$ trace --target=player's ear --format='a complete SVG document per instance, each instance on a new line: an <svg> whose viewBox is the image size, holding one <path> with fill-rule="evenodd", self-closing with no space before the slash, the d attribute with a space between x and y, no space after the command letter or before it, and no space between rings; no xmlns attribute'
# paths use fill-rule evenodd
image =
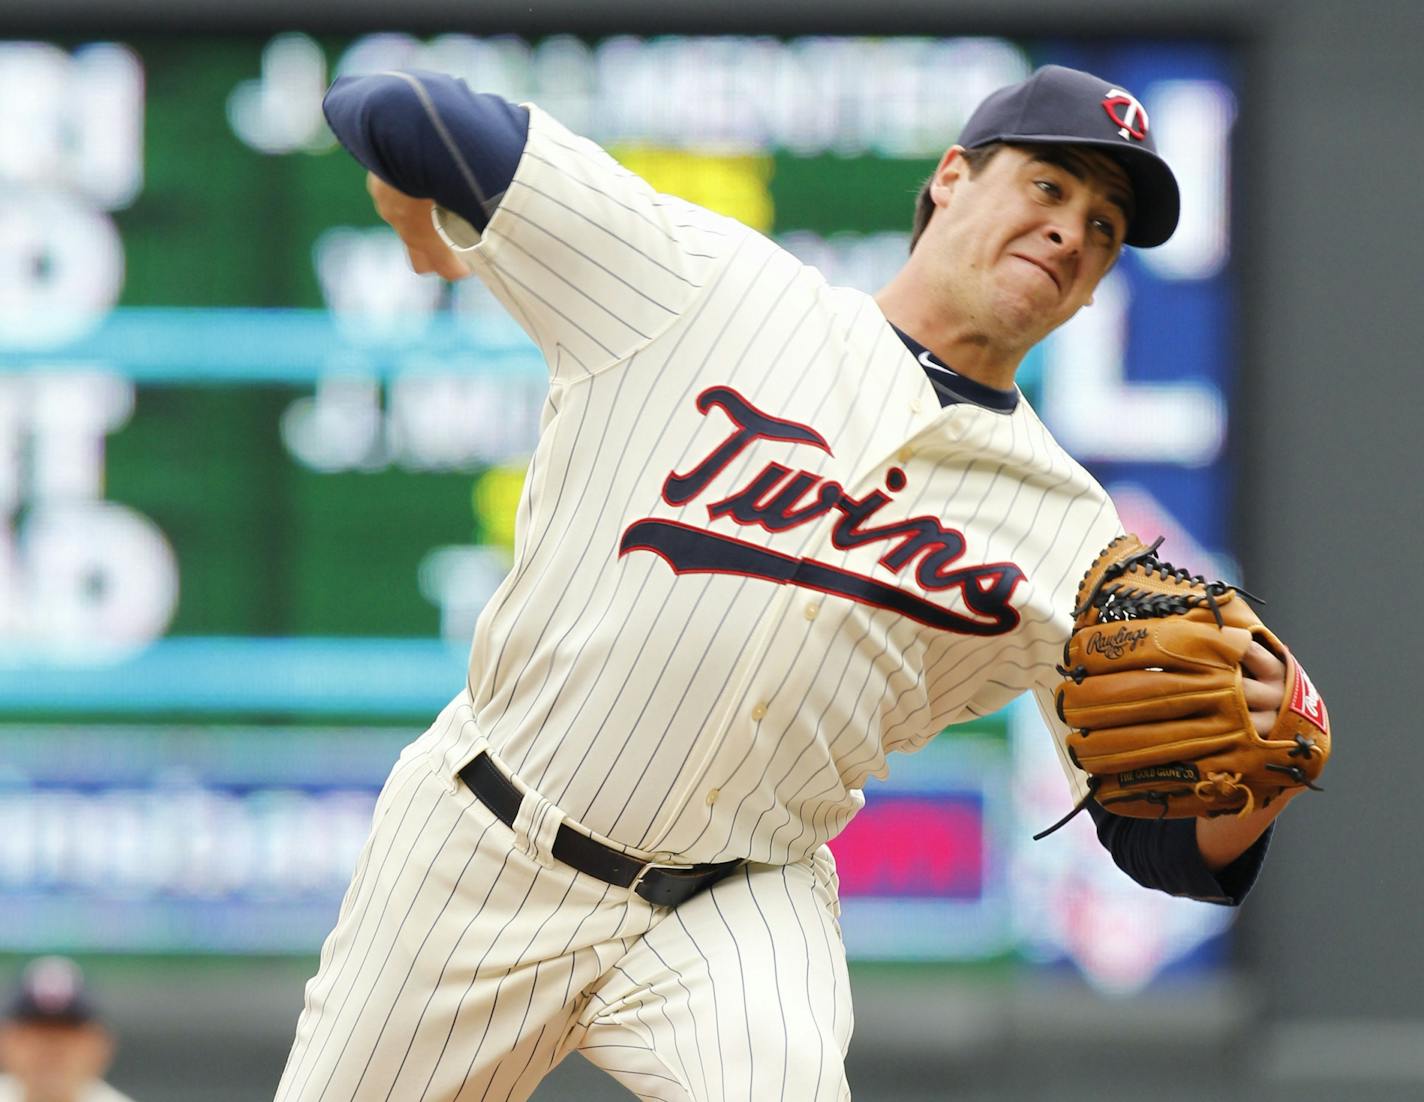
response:
<svg viewBox="0 0 1424 1102"><path fill-rule="evenodd" d="M943 156L932 177L930 195L936 206L942 207L947 206L958 182L967 176L967 164L963 156L964 150L962 146L956 145L949 148Z"/></svg>

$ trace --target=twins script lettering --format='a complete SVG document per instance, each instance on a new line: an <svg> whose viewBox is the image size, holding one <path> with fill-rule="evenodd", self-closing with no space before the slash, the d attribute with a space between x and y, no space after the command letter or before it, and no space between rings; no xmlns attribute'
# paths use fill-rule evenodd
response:
<svg viewBox="0 0 1424 1102"><path fill-rule="evenodd" d="M641 549L660 555L676 573L723 573L749 576L811 589L894 611L933 628L970 635L999 635L1014 629L1020 618L1010 599L1025 574L1010 562L961 565L967 547L963 534L927 514L873 524L907 482L903 470L890 468L884 488L853 497L838 481L769 461L748 480L706 504L709 523L725 518L742 527L758 527L772 534L787 531L834 514L830 543L841 551L878 543L884 547L877 563L895 576L913 568L913 580L926 592L957 591L968 614L953 610L893 584L814 559L793 556L719 532L673 520L645 518L628 525L620 544L620 555ZM757 440L786 442L833 454L827 441L811 427L763 412L729 386L714 386L700 393L695 406L704 416L717 407L732 421L733 432L685 473L668 473L661 494L669 505L684 506L704 497L731 463Z"/></svg>

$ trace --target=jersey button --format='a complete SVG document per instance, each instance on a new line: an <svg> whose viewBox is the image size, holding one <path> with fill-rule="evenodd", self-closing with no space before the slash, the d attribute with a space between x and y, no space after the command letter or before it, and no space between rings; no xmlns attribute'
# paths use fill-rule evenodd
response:
<svg viewBox="0 0 1424 1102"><path fill-rule="evenodd" d="M813 620L817 617L820 607L817 602L811 602L805 607L804 614L806 619Z"/></svg>
<svg viewBox="0 0 1424 1102"><path fill-rule="evenodd" d="M908 462L912 457L914 453L910 447L907 446L900 449L897 455L897 460L901 463Z"/></svg>
<svg viewBox="0 0 1424 1102"><path fill-rule="evenodd" d="M716 802L720 794L720 788L711 788L706 795L706 803L713 806Z"/></svg>
<svg viewBox="0 0 1424 1102"><path fill-rule="evenodd" d="M751 717L758 721L764 718L767 712L767 706L763 703L759 703L751 709Z"/></svg>
<svg viewBox="0 0 1424 1102"><path fill-rule="evenodd" d="M923 402L917 398L912 401L910 405L910 411L915 414L919 414L923 409Z"/></svg>

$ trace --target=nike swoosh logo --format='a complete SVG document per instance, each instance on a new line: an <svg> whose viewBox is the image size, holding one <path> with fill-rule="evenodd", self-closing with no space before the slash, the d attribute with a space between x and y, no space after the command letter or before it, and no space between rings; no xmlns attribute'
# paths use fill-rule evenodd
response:
<svg viewBox="0 0 1424 1102"><path fill-rule="evenodd" d="M925 368L952 375L957 374L945 366L935 362L929 358L931 354L927 351L923 351L918 358L918 362Z"/></svg>

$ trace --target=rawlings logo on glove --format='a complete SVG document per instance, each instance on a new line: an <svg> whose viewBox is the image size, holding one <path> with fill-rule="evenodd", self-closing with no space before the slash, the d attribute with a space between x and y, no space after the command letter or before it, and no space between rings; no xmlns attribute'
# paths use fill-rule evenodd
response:
<svg viewBox="0 0 1424 1102"><path fill-rule="evenodd" d="M1325 706L1307 675L1286 647L1264 626L1238 589L1190 574L1156 558L1160 539L1148 547L1133 535L1115 539L1092 565L1079 588L1074 631L1064 649L1063 682L1056 695L1059 717L1073 729L1066 742L1070 758L1089 775L1090 795L1111 812L1134 817L1175 818L1246 813L1269 804L1287 790L1313 788L1330 753L1330 728ZM1255 640L1285 664L1285 694L1271 729L1264 736L1256 730L1245 695L1242 659ZM1086 805L1086 799L1073 813L1036 837L1053 832Z"/></svg>
<svg viewBox="0 0 1424 1102"><path fill-rule="evenodd" d="M1129 632L1126 627L1120 627L1117 632L1110 634L1103 632L1094 633L1089 639L1086 648L1088 653L1101 654L1110 660L1120 658L1129 651L1135 650L1138 644L1147 638L1149 632L1142 630Z"/></svg>

